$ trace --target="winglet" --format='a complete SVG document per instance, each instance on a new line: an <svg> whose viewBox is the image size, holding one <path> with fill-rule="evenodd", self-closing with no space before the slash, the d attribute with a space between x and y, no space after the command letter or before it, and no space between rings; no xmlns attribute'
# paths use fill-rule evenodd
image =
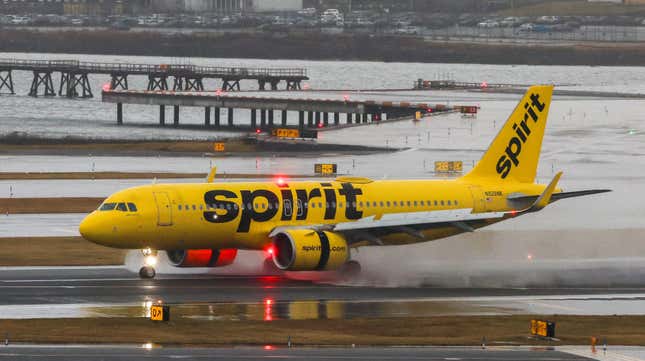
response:
<svg viewBox="0 0 645 361"><path fill-rule="evenodd" d="M212 183L214 180L216 174L217 168L218 167L212 167L207 178L207 183Z"/></svg>
<svg viewBox="0 0 645 361"><path fill-rule="evenodd" d="M537 199L533 204L527 211L532 212L538 211L546 207L550 202L551 198L562 175L562 172L558 172L548 185L543 192Z"/></svg>

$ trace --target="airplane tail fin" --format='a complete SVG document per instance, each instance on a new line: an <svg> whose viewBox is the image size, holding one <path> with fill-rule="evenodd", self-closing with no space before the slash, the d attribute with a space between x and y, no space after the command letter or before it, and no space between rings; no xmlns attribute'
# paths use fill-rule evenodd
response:
<svg viewBox="0 0 645 361"><path fill-rule="evenodd" d="M553 85L541 85L530 87L509 118L478 163L464 178L469 180L481 178L512 182L533 183L535 179L549 109L553 91Z"/></svg>

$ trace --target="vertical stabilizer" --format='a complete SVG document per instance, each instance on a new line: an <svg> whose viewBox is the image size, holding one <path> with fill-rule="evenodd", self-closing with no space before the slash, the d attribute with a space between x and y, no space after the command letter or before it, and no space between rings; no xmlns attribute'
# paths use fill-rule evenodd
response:
<svg viewBox="0 0 645 361"><path fill-rule="evenodd" d="M533 183L536 176L541 147L553 91L552 85L530 87L477 165L463 178L474 181L477 179L529 183Z"/></svg>

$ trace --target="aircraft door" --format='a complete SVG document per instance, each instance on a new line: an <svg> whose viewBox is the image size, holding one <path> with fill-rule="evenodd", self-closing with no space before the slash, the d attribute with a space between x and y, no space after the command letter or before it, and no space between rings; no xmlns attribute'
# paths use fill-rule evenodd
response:
<svg viewBox="0 0 645 361"><path fill-rule="evenodd" d="M487 212L488 210L487 204L484 193L481 187L475 186L471 186L470 189L473 200L473 212L476 213Z"/></svg>
<svg viewBox="0 0 645 361"><path fill-rule="evenodd" d="M291 200L287 199L286 198L283 202L284 211L284 215L288 217L291 217L293 211L292 208L292 204Z"/></svg>
<svg viewBox="0 0 645 361"><path fill-rule="evenodd" d="M170 226L173 224L172 219L172 209L171 205L170 200L167 193L163 192L155 192L153 193L157 207L158 215L158 226Z"/></svg>
<svg viewBox="0 0 645 361"><path fill-rule="evenodd" d="M297 216L302 216L304 214L304 210L302 201L299 198L297 201Z"/></svg>

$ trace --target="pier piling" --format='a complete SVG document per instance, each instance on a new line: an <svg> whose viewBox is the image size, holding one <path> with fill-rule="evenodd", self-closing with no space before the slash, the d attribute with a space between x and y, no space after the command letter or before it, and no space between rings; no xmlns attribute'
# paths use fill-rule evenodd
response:
<svg viewBox="0 0 645 361"><path fill-rule="evenodd" d="M164 124L165 126L165 105L160 105L159 108L159 124L163 126Z"/></svg>

